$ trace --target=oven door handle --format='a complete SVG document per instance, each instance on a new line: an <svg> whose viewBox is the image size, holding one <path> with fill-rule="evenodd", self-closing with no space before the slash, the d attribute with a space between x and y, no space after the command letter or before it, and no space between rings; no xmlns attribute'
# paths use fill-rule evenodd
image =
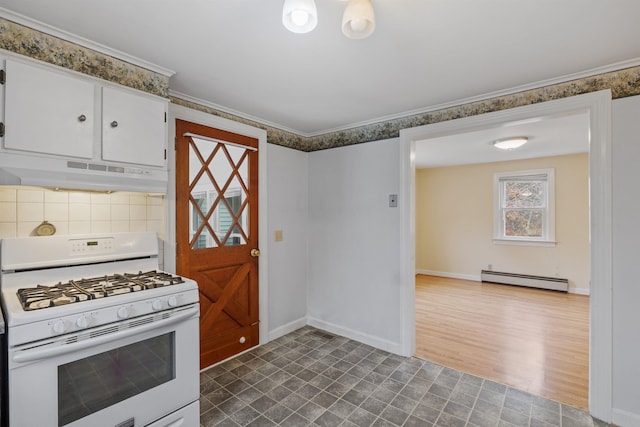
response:
<svg viewBox="0 0 640 427"><path fill-rule="evenodd" d="M37 347L33 349L21 351L13 355L12 360L17 363L24 363L49 358L68 353L107 343L159 328L174 324L195 316L199 313L199 307L196 305L169 318L109 334L98 337L85 340L71 344L52 347Z"/></svg>

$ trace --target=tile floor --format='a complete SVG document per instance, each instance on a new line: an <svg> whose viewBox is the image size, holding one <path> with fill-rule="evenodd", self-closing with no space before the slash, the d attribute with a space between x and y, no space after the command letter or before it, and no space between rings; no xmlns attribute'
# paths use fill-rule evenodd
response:
<svg viewBox="0 0 640 427"><path fill-rule="evenodd" d="M591 418L586 412L523 392L497 383L414 358L404 358L343 337L333 335L311 327L305 327L201 373L201 426L345 426L466 426L533 427L560 426L564 427L603 426L608 424Z"/></svg>

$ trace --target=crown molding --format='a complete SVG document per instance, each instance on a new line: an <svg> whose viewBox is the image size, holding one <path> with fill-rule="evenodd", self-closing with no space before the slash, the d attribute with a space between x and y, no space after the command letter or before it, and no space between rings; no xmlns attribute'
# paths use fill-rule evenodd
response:
<svg viewBox="0 0 640 427"><path fill-rule="evenodd" d="M167 77L174 75L175 71L160 66L120 51L57 28L45 23L0 7L0 17L10 21L41 32L68 42L76 44L134 65L149 70Z"/></svg>
<svg viewBox="0 0 640 427"><path fill-rule="evenodd" d="M274 128L303 137L309 137L309 135L297 130L257 117L214 103L170 89L169 94L170 96L200 105L204 107L208 108L241 118L262 125Z"/></svg>
<svg viewBox="0 0 640 427"><path fill-rule="evenodd" d="M384 122L401 119L441 110L491 99L564 83L571 81L578 80L625 69L640 66L640 58L632 59L594 68L584 71L561 76L497 91L434 105L422 108L380 117L339 127L302 135L308 137L315 137L327 134L340 132L348 130L372 125Z"/></svg>

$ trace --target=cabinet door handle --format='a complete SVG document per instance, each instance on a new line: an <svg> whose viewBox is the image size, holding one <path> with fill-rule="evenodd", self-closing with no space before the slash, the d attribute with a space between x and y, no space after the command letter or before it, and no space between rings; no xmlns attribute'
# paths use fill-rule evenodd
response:
<svg viewBox="0 0 640 427"><path fill-rule="evenodd" d="M116 128L118 126L118 122L116 121L112 121L110 124L110 125L112 128Z"/></svg>
<svg viewBox="0 0 640 427"><path fill-rule="evenodd" d="M85 122L87 118L86 115L83 114L78 117L79 122Z"/></svg>

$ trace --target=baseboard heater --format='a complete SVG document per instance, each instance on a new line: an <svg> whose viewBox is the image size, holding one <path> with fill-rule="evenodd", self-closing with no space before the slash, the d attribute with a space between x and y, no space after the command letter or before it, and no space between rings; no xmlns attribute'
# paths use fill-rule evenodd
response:
<svg viewBox="0 0 640 427"><path fill-rule="evenodd" d="M481 281L495 283L538 288L568 292L568 279L538 276L518 274L485 270L481 270Z"/></svg>

